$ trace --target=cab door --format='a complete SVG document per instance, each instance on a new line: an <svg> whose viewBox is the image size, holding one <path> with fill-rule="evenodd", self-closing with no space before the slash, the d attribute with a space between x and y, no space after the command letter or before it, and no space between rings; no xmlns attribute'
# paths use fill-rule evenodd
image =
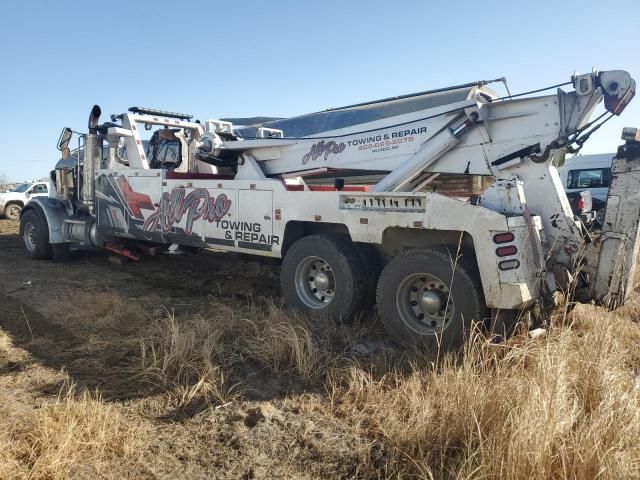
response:
<svg viewBox="0 0 640 480"><path fill-rule="evenodd" d="M238 204L236 228L234 235L237 247L246 249L267 251L271 251L275 240L273 236L273 192L269 190L241 189L238 192Z"/></svg>

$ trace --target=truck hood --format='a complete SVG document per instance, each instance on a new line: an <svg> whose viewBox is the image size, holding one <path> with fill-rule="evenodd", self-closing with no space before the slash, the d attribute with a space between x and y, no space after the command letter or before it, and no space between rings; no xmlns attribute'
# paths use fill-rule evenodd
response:
<svg viewBox="0 0 640 480"><path fill-rule="evenodd" d="M24 193L12 192L8 192L4 193L0 193L0 204L5 203L10 200L22 200L26 197L24 197Z"/></svg>

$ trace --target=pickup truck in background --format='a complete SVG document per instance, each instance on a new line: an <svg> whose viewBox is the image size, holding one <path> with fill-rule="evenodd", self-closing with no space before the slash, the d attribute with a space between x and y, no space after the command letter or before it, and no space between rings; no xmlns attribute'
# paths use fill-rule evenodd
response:
<svg viewBox="0 0 640 480"><path fill-rule="evenodd" d="M558 166L558 172L574 213L580 216L583 212L581 207L585 201L583 192L589 192L591 197L591 208L594 213L593 225L598 228L603 225L608 191L611 180L611 168L614 152L605 154L581 155L567 158L562 166Z"/></svg>
<svg viewBox="0 0 640 480"><path fill-rule="evenodd" d="M13 189L5 193L0 193L0 214L6 218L12 220L19 220L22 209L31 198L38 196L48 196L50 188L48 181L38 181L36 182L28 182L19 184Z"/></svg>

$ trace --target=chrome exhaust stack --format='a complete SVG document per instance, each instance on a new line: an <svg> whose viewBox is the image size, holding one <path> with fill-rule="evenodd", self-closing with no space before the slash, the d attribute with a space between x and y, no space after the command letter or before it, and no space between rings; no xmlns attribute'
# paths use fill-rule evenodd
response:
<svg viewBox="0 0 640 480"><path fill-rule="evenodd" d="M98 123L101 112L99 105L94 105L91 111L88 122L88 133L86 140L83 170L82 181L82 204L88 211L91 215L95 214L95 176L98 163L102 161L102 141L98 133Z"/></svg>

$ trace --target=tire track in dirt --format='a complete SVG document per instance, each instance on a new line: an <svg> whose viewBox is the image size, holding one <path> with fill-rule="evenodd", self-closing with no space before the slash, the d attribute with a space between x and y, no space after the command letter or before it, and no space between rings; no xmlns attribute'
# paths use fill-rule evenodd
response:
<svg viewBox="0 0 640 480"><path fill-rule="evenodd" d="M22 254L17 223L0 220L0 327L12 336L15 345L26 350L35 360L56 371L63 369L77 382L91 390L99 387L105 399L125 399L148 395L151 387L136 376L139 371L139 341L121 337L105 340L103 336L95 335L102 348L99 359L86 344L91 343L91 331L84 328L79 332L65 324L64 317L67 303L93 292L111 292L126 299L148 303L147 298L154 298L155 308L162 307L179 312L197 311L213 297L228 304L240 305L257 298L274 298L279 294L278 267L271 265L262 265L233 254L205 252L195 255L173 256L161 256L121 265L112 264L104 252L75 252L67 263L25 260Z"/></svg>

